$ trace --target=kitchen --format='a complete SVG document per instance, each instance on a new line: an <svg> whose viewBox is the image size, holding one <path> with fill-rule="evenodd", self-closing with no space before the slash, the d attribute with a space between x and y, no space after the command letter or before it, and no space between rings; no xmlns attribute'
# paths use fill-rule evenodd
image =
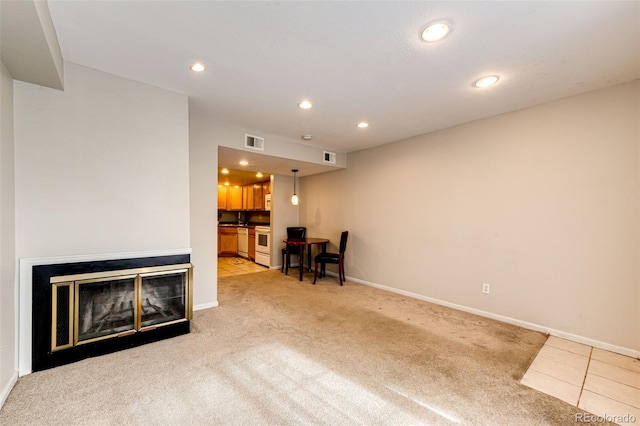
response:
<svg viewBox="0 0 640 426"><path fill-rule="evenodd" d="M320 163L264 154L246 144L243 150L219 146L217 168L218 199L217 212L218 248L218 277L261 271L281 266L280 250L283 244L278 243L286 239L286 227L300 225L298 217L299 206L292 203L291 198L296 189L300 189L300 179L303 177L335 170L345 165L336 166L333 162L325 161ZM244 232L246 232L247 250L244 256ZM240 240L238 240L238 229L240 229ZM245 134L245 143L249 136ZM292 170L297 170L295 176Z"/></svg>
<svg viewBox="0 0 640 426"><path fill-rule="evenodd" d="M270 175L251 171L234 170L222 167L218 171L219 178L218 197L218 276L224 276L263 271L271 265L270 229L271 197L272 187Z"/></svg>

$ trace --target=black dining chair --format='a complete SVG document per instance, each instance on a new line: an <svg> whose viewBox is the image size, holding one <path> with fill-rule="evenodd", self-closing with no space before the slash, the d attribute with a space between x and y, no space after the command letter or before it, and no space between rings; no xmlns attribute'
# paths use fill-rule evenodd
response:
<svg viewBox="0 0 640 426"><path fill-rule="evenodd" d="M338 272L339 280L341 287L346 279L344 269L344 254L346 250L348 235L348 231L343 231L341 234L339 250L339 253L329 253L325 252L317 254L315 257L315 262L314 279L313 283L315 285L318 274L318 265L322 264L322 271L324 272L327 263L332 264L338 264Z"/></svg>
<svg viewBox="0 0 640 426"><path fill-rule="evenodd" d="M286 245L282 249L282 262L281 273L286 269L286 273L288 276L288 270L290 266L290 255L293 254L299 255L299 246L290 245ZM304 239L306 236L306 227L287 227L287 238L292 239ZM303 261L299 258L299 262Z"/></svg>

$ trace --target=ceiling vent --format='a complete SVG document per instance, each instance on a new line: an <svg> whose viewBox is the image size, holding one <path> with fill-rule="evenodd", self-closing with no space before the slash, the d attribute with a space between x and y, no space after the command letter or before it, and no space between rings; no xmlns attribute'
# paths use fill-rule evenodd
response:
<svg viewBox="0 0 640 426"><path fill-rule="evenodd" d="M323 156L323 162L331 164L336 164L336 153L332 152L324 151Z"/></svg>
<svg viewBox="0 0 640 426"><path fill-rule="evenodd" d="M264 151L264 138L247 134L245 134L245 148L250 148L256 150Z"/></svg>

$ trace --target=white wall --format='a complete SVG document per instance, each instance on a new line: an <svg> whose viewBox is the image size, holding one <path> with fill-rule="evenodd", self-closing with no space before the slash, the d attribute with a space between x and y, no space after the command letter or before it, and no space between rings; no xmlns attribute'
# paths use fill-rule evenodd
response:
<svg viewBox="0 0 640 426"><path fill-rule="evenodd" d="M216 142L220 137L216 129L201 125L194 120L190 120L190 145L189 149L190 165L190 206L191 228L192 263L197 266L193 270L194 282L199 283L194 292L194 308L199 309L218 305L217 294L217 178L218 146Z"/></svg>
<svg viewBox="0 0 640 426"><path fill-rule="evenodd" d="M378 147L349 154L347 170L303 178L301 189L301 225L307 225L311 234L329 236L337 243L341 229L351 231L346 258L346 274L358 280L536 325L562 335L635 355L640 349L640 252L639 248L640 186L639 150L640 138L640 81L630 83ZM482 282L491 284L491 295L481 294Z"/></svg>
<svg viewBox="0 0 640 426"><path fill-rule="evenodd" d="M13 79L4 66L0 62L0 408L4 402L17 378L17 322L16 301L17 295L15 245L15 227L14 168L13 106Z"/></svg>
<svg viewBox="0 0 640 426"><path fill-rule="evenodd" d="M292 205L291 201L291 197L293 193L293 176L278 175L274 175L272 183L272 209L271 213L272 243L272 256L271 263L274 268L282 268L282 252L281 250L284 246L283 240L287 238L286 227L299 226L299 215L300 205L296 206ZM299 185L299 178L296 184Z"/></svg>
<svg viewBox="0 0 640 426"><path fill-rule="evenodd" d="M186 248L190 246L189 213L188 100L185 96L73 64L67 62L65 70L65 91L60 91L20 82L15 83L16 203L17 258L33 258L57 256L135 252Z"/></svg>
<svg viewBox="0 0 640 426"><path fill-rule="evenodd" d="M16 81L14 85L16 256L20 261L19 370L21 375L31 372L31 310L30 265L186 253L190 253L188 97L71 63L65 63L65 90L61 91ZM194 281L194 293L198 293L198 283Z"/></svg>

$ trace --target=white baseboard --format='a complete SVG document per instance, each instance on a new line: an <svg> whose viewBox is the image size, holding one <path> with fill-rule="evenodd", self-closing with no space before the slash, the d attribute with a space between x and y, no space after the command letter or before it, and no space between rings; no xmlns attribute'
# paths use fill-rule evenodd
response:
<svg viewBox="0 0 640 426"><path fill-rule="evenodd" d="M11 391L15 385L18 379L18 372L14 371L8 382L5 385L0 392L0 409L2 408Z"/></svg>
<svg viewBox="0 0 640 426"><path fill-rule="evenodd" d="M372 287L443 306L518 326L551 335L568 340L635 358L640 358L640 351L615 345L605 342L599 341L586 337L573 334L559 330L509 317L453 303L411 292L390 287L346 276L347 280ZM327 272L328 275L337 276L337 273Z"/></svg>
<svg viewBox="0 0 640 426"><path fill-rule="evenodd" d="M220 306L219 305L218 301L214 301L214 302L205 303L197 305L194 305L193 310L196 311L212 308Z"/></svg>

